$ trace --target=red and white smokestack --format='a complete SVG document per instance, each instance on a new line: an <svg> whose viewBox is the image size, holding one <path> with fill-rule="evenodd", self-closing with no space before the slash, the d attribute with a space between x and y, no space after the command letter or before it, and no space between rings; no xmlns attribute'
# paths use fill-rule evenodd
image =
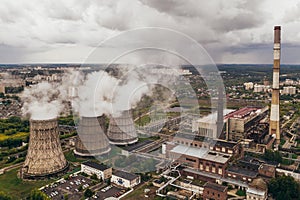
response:
<svg viewBox="0 0 300 200"><path fill-rule="evenodd" d="M274 29L274 56L273 73L273 77L272 98L271 106L270 121L270 127L269 131L270 135L276 134L276 144L280 144L280 126L279 119L280 121L279 102L279 94L280 96L279 89L279 82L280 66L280 62L281 42L281 27L279 26L275 26Z"/></svg>

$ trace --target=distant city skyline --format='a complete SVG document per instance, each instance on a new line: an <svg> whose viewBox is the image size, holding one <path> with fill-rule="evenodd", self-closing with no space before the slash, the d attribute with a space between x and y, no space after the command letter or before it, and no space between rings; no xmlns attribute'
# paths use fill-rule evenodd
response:
<svg viewBox="0 0 300 200"><path fill-rule="evenodd" d="M208 52L215 63L233 64L237 63L272 64L273 60L273 27L280 24L282 28L282 64L300 64L300 59L298 55L300 51L300 2L296 0L285 1L259 0L245 1L241 0L227 1L217 0L212 2L191 0L184 1L176 0L122 0L96 1L88 0L84 1L68 0L62 2L42 1L35 0L29 1L15 1L3 0L0 5L0 63L83 63L90 53L99 43L108 38L128 30L145 27L159 27L171 29L186 34L200 43ZM109 57L119 49L103 46L106 55L102 56L102 63L110 62Z"/></svg>

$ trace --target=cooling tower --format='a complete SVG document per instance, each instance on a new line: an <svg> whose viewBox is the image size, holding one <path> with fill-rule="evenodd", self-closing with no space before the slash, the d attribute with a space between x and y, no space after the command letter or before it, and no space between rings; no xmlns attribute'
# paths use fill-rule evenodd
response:
<svg viewBox="0 0 300 200"><path fill-rule="evenodd" d="M63 171L68 168L68 164L64 156L61 146L58 131L58 123L56 117L55 119L45 120L30 120L30 137L28 151L25 162L21 171L21 176L24 178L39 178L57 174L59 172Z"/></svg>
<svg viewBox="0 0 300 200"><path fill-rule="evenodd" d="M77 133L78 131L78 136L76 140L75 149L74 153L77 155L85 157L102 155L107 153L111 150L109 142L106 135L105 135L103 130L100 125L101 123L101 119L103 122L104 118L100 116L100 123L97 118L98 117L81 117L79 121L78 128Z"/></svg>
<svg viewBox="0 0 300 200"><path fill-rule="evenodd" d="M131 110L127 110L122 112L120 116L115 117L111 117L107 135L109 139L111 144L118 145L127 145L135 143L138 141L136 130L134 126L134 123L132 119Z"/></svg>

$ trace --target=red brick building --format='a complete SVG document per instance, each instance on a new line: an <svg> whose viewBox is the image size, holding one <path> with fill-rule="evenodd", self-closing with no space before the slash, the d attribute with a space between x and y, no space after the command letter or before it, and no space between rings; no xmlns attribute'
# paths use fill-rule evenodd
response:
<svg viewBox="0 0 300 200"><path fill-rule="evenodd" d="M208 182L204 185L203 198L205 200L226 200L227 198L227 187L214 183Z"/></svg>
<svg viewBox="0 0 300 200"><path fill-rule="evenodd" d="M171 144L172 149L167 147L167 149L169 149L167 154L169 158L173 159L174 161L185 165L201 171L221 175L219 176L224 176L225 174L225 170L228 164L229 158L230 160L230 155L226 154L222 154L217 152L211 151L209 149L199 148L190 147L183 145L178 145L174 146Z"/></svg>

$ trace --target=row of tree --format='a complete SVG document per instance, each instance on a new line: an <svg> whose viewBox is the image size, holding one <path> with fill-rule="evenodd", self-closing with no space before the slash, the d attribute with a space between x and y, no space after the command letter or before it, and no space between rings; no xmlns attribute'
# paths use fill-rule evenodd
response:
<svg viewBox="0 0 300 200"><path fill-rule="evenodd" d="M0 119L0 134L6 134L11 135L13 130L14 133L19 132L29 132L29 121L27 120L23 120L19 117L13 116L7 119Z"/></svg>

